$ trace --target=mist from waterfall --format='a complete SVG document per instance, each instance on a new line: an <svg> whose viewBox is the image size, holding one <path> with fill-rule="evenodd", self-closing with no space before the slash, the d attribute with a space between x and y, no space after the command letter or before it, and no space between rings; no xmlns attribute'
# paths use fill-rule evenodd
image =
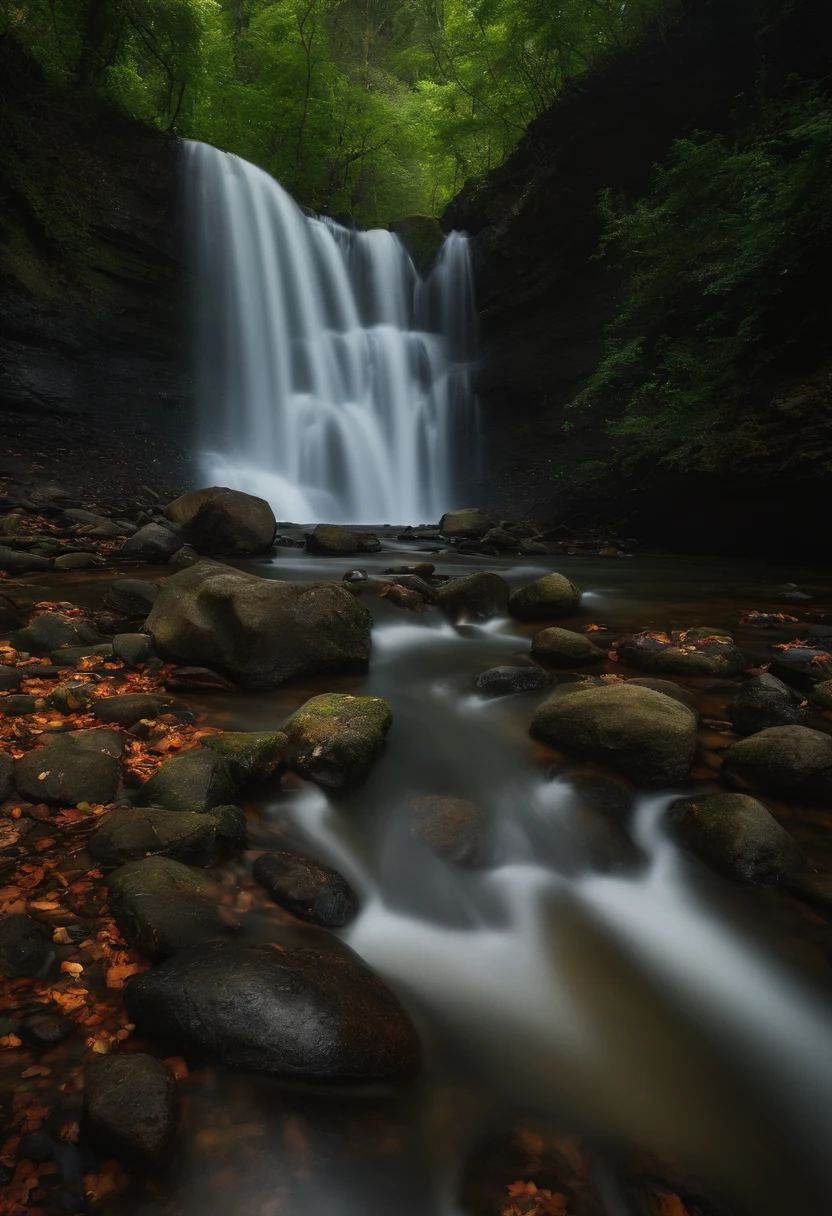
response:
<svg viewBox="0 0 832 1216"><path fill-rule="evenodd" d="M442 512L463 505L459 498L463 470L470 478L477 464L477 409L473 386L477 357L476 317L469 242L463 233L448 234L429 274L422 279L397 236L383 229L360 231L303 212L274 179L251 163L202 143L184 142L186 210L196 292L200 463L204 483L225 485L267 498L279 520L411 524L437 521Z"/></svg>

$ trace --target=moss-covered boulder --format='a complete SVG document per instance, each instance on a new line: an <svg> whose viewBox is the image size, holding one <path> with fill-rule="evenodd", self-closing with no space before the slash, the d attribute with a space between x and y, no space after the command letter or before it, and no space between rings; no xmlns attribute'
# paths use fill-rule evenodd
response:
<svg viewBox="0 0 832 1216"><path fill-rule="evenodd" d="M223 487L209 487L189 492L170 503L165 509L166 517L181 528L184 535L199 553L214 554L250 554L268 551L272 546L276 529L276 520L267 500L243 492Z"/></svg>
<svg viewBox="0 0 832 1216"><path fill-rule="evenodd" d="M221 757L226 763L233 782L238 789L264 781L277 772L281 765L288 738L281 732L225 732L203 737L202 746Z"/></svg>
<svg viewBox="0 0 832 1216"><path fill-rule="evenodd" d="M225 937L230 931L228 919L222 917L219 910L222 892L217 883L204 872L167 857L156 856L123 865L107 879L108 903L119 930L129 943L149 960L157 962L190 946Z"/></svg>
<svg viewBox="0 0 832 1216"><path fill-rule="evenodd" d="M645 673L699 676L731 677L737 675L747 667L747 661L744 656L731 642L712 641L680 646L667 646L650 656L641 666Z"/></svg>
<svg viewBox="0 0 832 1216"><path fill-rule="evenodd" d="M685 845L708 865L727 876L748 884L767 886L775 884L782 875L801 866L802 860L800 849L794 839L776 820L765 805L754 798L742 793L718 793L701 797L691 797L677 800L671 808L671 819L676 833Z"/></svg>
<svg viewBox="0 0 832 1216"><path fill-rule="evenodd" d="M232 803L237 787L226 759L213 750L199 747L181 753L164 762L154 774L140 786L135 798L136 803L144 807L158 807L173 811L203 813L221 805Z"/></svg>
<svg viewBox="0 0 832 1216"><path fill-rule="evenodd" d="M740 788L765 791L791 798L813 802L832 802L832 737L822 732L800 725L770 727L736 743L725 751L723 773L732 784Z"/></svg>
<svg viewBox="0 0 832 1216"><path fill-rule="evenodd" d="M101 641L96 628L59 613L50 613L46 612L34 617L28 626L13 633L10 638L10 643L16 650L44 656L63 647L71 647L92 645Z"/></svg>
<svg viewBox="0 0 832 1216"><path fill-rule="evenodd" d="M533 658L555 667L565 668L597 663L607 658L606 652L595 646L587 636L557 627L550 627L535 634L531 646L531 653Z"/></svg>
<svg viewBox="0 0 832 1216"><path fill-rule="evenodd" d="M812 689L810 695L811 700L817 704L822 708L828 710L832 710L832 679L820 681Z"/></svg>
<svg viewBox="0 0 832 1216"><path fill-rule="evenodd" d="M449 539L465 537L484 537L494 525L492 520L482 511L478 508L466 508L446 513L440 518L439 529L441 535Z"/></svg>
<svg viewBox="0 0 832 1216"><path fill-rule="evenodd" d="M635 677L626 682L632 686L649 688L668 696L691 709L698 717L698 710L696 698L690 691L679 686L673 682L658 678L646 677Z"/></svg>
<svg viewBox="0 0 832 1216"><path fill-rule="evenodd" d="M578 757L604 762L646 787L673 784L688 777L696 745L697 724L695 715L684 706L654 690L622 683L601 686L589 684L561 693L557 692L539 707L532 720L530 731L533 737Z"/></svg>
<svg viewBox="0 0 832 1216"><path fill-rule="evenodd" d="M359 548L358 539L354 534L339 525L329 524L320 524L311 532L306 534L306 547L308 552L323 556L346 556L356 553Z"/></svg>
<svg viewBox="0 0 832 1216"><path fill-rule="evenodd" d="M479 571L463 577L454 579L436 590L436 600L441 610L455 621L469 619L484 620L506 612L509 600L510 587L507 581L493 572Z"/></svg>
<svg viewBox="0 0 832 1216"><path fill-rule="evenodd" d="M88 848L93 857L101 866L114 867L151 856L165 856L174 858L210 861L226 848L243 846L246 834L245 815L239 807L225 806L208 813L196 813L188 811L171 811L154 808L122 808L111 813L92 836Z"/></svg>
<svg viewBox="0 0 832 1216"><path fill-rule="evenodd" d="M89 730L56 735L48 738L44 746L28 752L14 762L14 781L20 795L34 803L42 802L75 806L82 802L93 804L107 804L115 799L119 782L119 749L114 752L112 732L104 730Z"/></svg>
<svg viewBox="0 0 832 1216"><path fill-rule="evenodd" d="M730 709L730 717L735 728L740 734L749 735L775 726L803 724L805 715L800 696L780 680L767 672L741 683Z"/></svg>
<svg viewBox="0 0 832 1216"><path fill-rule="evenodd" d="M381 752L393 717L389 704L381 698L352 696L343 694L323 694L310 699L291 716L283 728L288 740L284 760L290 769L328 788L341 788L356 783L364 777Z"/></svg>
<svg viewBox="0 0 832 1216"><path fill-rule="evenodd" d="M562 574L552 573L538 579L515 592L510 598L508 608L511 615L519 620L543 620L574 615L579 609L581 593L577 587Z"/></svg>
<svg viewBox="0 0 832 1216"><path fill-rule="evenodd" d="M82 1130L84 1140L105 1155L113 1155L135 1167L152 1169L164 1166L172 1154L178 1129L179 1093L174 1075L165 1063L145 1053L107 1055L96 1059L85 1070Z"/></svg>

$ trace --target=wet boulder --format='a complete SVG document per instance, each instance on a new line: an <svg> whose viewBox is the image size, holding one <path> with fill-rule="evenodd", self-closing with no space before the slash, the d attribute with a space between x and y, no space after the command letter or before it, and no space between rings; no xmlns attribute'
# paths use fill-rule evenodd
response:
<svg viewBox="0 0 832 1216"><path fill-rule="evenodd" d="M301 584L266 579L214 563L199 563L167 578L145 624L162 658L185 665L206 666L246 689L270 689L295 676L309 673L364 666L370 655L370 615L343 583Z"/></svg>
<svg viewBox="0 0 832 1216"><path fill-rule="evenodd" d="M492 695L504 695L541 690L551 685L554 681L554 677L542 668L537 666L513 666L505 665L489 669L481 673L476 680L476 687Z"/></svg>
<svg viewBox="0 0 832 1216"><path fill-rule="evenodd" d="M443 859L459 864L470 864L476 861L480 850L484 819L482 809L473 800L445 795L421 795L411 798L408 809L411 817L411 835Z"/></svg>
<svg viewBox="0 0 832 1216"><path fill-rule="evenodd" d="M0 915L0 974L6 978L43 977L47 975L56 957L50 934L29 917L22 913Z"/></svg>
<svg viewBox="0 0 832 1216"><path fill-rule="evenodd" d="M719 793L704 796L679 799L672 805L670 813L675 832L688 849L714 869L730 877L751 885L768 886L775 884L782 875L802 865L801 852L793 837L780 825L763 803L743 793Z"/></svg>
<svg viewBox="0 0 832 1216"><path fill-rule="evenodd" d="M520 539L505 528L497 526L490 529L482 538L485 545L492 546L500 552L516 553L520 551Z"/></svg>
<svg viewBox="0 0 832 1216"><path fill-rule="evenodd" d="M813 686L810 694L812 701L825 710L832 710L832 679L821 681Z"/></svg>
<svg viewBox="0 0 832 1216"><path fill-rule="evenodd" d="M125 560L142 561L150 563L165 563L182 547L182 539L180 531L155 523L149 523L140 528L121 547L116 553L119 558Z"/></svg>
<svg viewBox="0 0 832 1216"><path fill-rule="evenodd" d="M107 642L94 645L62 648L51 652L50 658L55 665L63 667L77 667L83 659L92 658L97 658L103 661L113 658L113 648L111 643Z"/></svg>
<svg viewBox="0 0 832 1216"><path fill-rule="evenodd" d="M287 736L281 732L224 732L219 734L205 736L202 740L202 746L222 758L225 762L235 788L240 789L263 782L276 773L282 765L283 755L287 745Z"/></svg>
<svg viewBox="0 0 832 1216"><path fill-rule="evenodd" d="M479 571L469 575L453 579L436 590L436 600L441 610L455 621L470 619L485 620L506 613L511 589L507 581L497 574L486 571Z"/></svg>
<svg viewBox="0 0 832 1216"><path fill-rule="evenodd" d="M12 695L0 696L0 716L16 717L29 715L35 713L39 707L37 699L31 695L10 694Z"/></svg>
<svg viewBox="0 0 832 1216"><path fill-rule="evenodd" d="M533 658L553 666L565 668L597 663L607 658L606 652L595 646L587 636L557 627L550 627L535 634L532 640L531 653Z"/></svg>
<svg viewBox="0 0 832 1216"><path fill-rule="evenodd" d="M17 1033L31 1047L48 1050L67 1040L78 1030L76 1023L70 1018L48 1012L33 1012L22 1019L18 1026Z"/></svg>
<svg viewBox="0 0 832 1216"><path fill-rule="evenodd" d="M742 789L758 790L810 802L827 802L832 800L832 737L822 732L800 725L767 728L732 745L724 754L723 775L734 785Z"/></svg>
<svg viewBox="0 0 832 1216"><path fill-rule="evenodd" d="M243 811L234 806L224 806L208 813L173 811L154 808L125 808L112 811L90 839L88 849L95 861L106 867L116 867L151 856L164 856L179 860L189 859L211 861L227 848L241 846L245 843L246 823Z"/></svg>
<svg viewBox="0 0 832 1216"><path fill-rule="evenodd" d="M224 758L210 749L199 747L184 751L164 762L149 779L141 785L135 797L136 803L146 807L158 807L173 811L183 811L201 814L221 805L231 803L236 790L228 764Z"/></svg>
<svg viewBox="0 0 832 1216"><path fill-rule="evenodd" d="M355 915L358 905L356 895L340 873L308 858L283 851L263 854L254 861L252 875L276 903L304 919L326 928L341 928Z"/></svg>
<svg viewBox="0 0 832 1216"><path fill-rule="evenodd" d="M478 508L467 508L445 513L439 523L439 531L442 536L449 539L465 537L484 537L494 526L493 521L483 512Z"/></svg>
<svg viewBox="0 0 832 1216"><path fill-rule="evenodd" d="M511 595L508 606L509 613L514 617L521 620L542 620L572 615L578 611L582 592L562 574L553 573L540 578L520 589Z"/></svg>
<svg viewBox="0 0 832 1216"><path fill-rule="evenodd" d="M190 946L226 937L233 926L220 912L221 888L205 872L168 857L154 856L124 864L107 878L109 906L120 932L133 947L152 962L158 962Z"/></svg>
<svg viewBox="0 0 832 1216"><path fill-rule="evenodd" d="M14 790L14 774L13 761L11 757L5 753L0 753L0 802L4 801L11 796Z"/></svg>
<svg viewBox="0 0 832 1216"><path fill-rule="evenodd" d="M794 645L790 645L777 653L770 666L769 673L805 694L811 693L816 683L832 678L832 657L829 646L818 647Z"/></svg>
<svg viewBox="0 0 832 1216"><path fill-rule="evenodd" d="M82 802L93 804L107 804L115 798L119 781L118 751L113 755L113 742L108 731L89 730L61 734L48 738L43 746L29 752L14 762L14 779L19 794L30 801L75 806Z"/></svg>
<svg viewBox="0 0 832 1216"><path fill-rule="evenodd" d="M20 669L14 668L3 663L0 667L0 693L4 693L18 690L20 686L22 678L22 673Z"/></svg>
<svg viewBox="0 0 832 1216"><path fill-rule="evenodd" d="M419 611L424 607L425 599L419 592L397 584L388 584L379 590L379 595L397 607L412 611Z"/></svg>
<svg viewBox="0 0 832 1216"><path fill-rule="evenodd" d="M696 715L675 700L651 689L620 683L605 685L586 685L562 694L556 693L539 706L532 720L530 732L534 738L579 757L603 762L640 784L654 786L677 783L688 777L697 742Z"/></svg>
<svg viewBox="0 0 832 1216"><path fill-rule="evenodd" d="M324 556L344 556L352 554L359 550L358 540L355 535L344 528L337 525L327 524L320 524L311 532L306 534L306 547L308 552Z"/></svg>
<svg viewBox="0 0 832 1216"><path fill-rule="evenodd" d="M147 616L159 594L160 588L156 583L130 578L116 579L106 592L103 602L104 607L123 613L129 617L143 618Z"/></svg>
<svg viewBox="0 0 832 1216"><path fill-rule="evenodd" d="M137 668L155 658L156 654L152 640L148 635L141 633L119 633L113 637L112 642L114 657L122 662L129 668Z"/></svg>
<svg viewBox="0 0 832 1216"><path fill-rule="evenodd" d="M740 734L749 735L773 726L801 725L805 717L800 696L771 674L765 673L751 679L740 685L730 709L731 722Z"/></svg>
<svg viewBox="0 0 832 1216"><path fill-rule="evenodd" d="M670 643L664 635L657 636L647 632L629 636L621 639L614 645L620 662L641 669L651 657L660 653L669 647Z"/></svg>
<svg viewBox="0 0 832 1216"><path fill-rule="evenodd" d="M97 1059L85 1070L82 1127L84 1138L103 1153L114 1156L132 1165L147 1168L156 1168L166 1165L172 1154L179 1122L179 1093L174 1075L165 1063L145 1053L107 1055Z"/></svg>
<svg viewBox="0 0 832 1216"><path fill-rule="evenodd" d="M48 702L52 708L65 715L87 710L94 706L97 700L94 688L89 682L78 680L67 682L57 685L49 695Z"/></svg>
<svg viewBox="0 0 832 1216"><path fill-rule="evenodd" d="M70 571L90 568L104 564L103 559L95 554L77 551L64 553L54 559L54 569L58 571Z"/></svg>
<svg viewBox="0 0 832 1216"><path fill-rule="evenodd" d="M658 678L646 677L636 677L628 680L627 683L632 686L649 688L673 699L686 706L698 715L697 701L694 695L689 691L669 681Z"/></svg>
<svg viewBox="0 0 832 1216"><path fill-rule="evenodd" d="M272 509L265 499L224 487L209 487L187 493L169 504L165 509L165 516L181 528L188 541L200 554L252 554L270 551L276 531L276 522Z"/></svg>
<svg viewBox="0 0 832 1216"><path fill-rule="evenodd" d="M0 629L5 637L7 632L21 627L22 621L20 613L13 602L5 596L0 595Z"/></svg>
<svg viewBox="0 0 832 1216"><path fill-rule="evenodd" d="M64 647L69 647L93 645L100 642L99 635L93 627L58 613L43 613L32 619L29 625L11 634L10 643L15 649L39 655L45 655Z"/></svg>
<svg viewBox="0 0 832 1216"><path fill-rule="evenodd" d="M99 698L92 707L93 716L99 721L114 724L128 728L142 719L154 719L170 704L169 699L164 699L146 694L122 694L117 696Z"/></svg>
<svg viewBox="0 0 832 1216"><path fill-rule="evenodd" d="M353 1080L387 1079L415 1072L419 1056L418 1036L393 993L347 948L333 939L314 946L215 944L196 947L129 981L125 993L126 1010L141 1032L170 1050L207 1061L290 1077Z"/></svg>
<svg viewBox="0 0 832 1216"><path fill-rule="evenodd" d="M342 788L356 783L364 777L383 749L385 737L392 723L392 712L387 702L376 697L358 697L341 694L324 694L310 699L291 716L283 728L288 741L285 753L285 763L295 772L328 788Z"/></svg>
<svg viewBox="0 0 832 1216"><path fill-rule="evenodd" d="M0 571L13 576L30 573L35 573L50 569L53 562L48 558L29 552L16 550L0 545Z"/></svg>
<svg viewBox="0 0 832 1216"><path fill-rule="evenodd" d="M732 643L720 641L705 641L689 645L667 646L646 658L641 667L644 672L654 674L677 674L695 676L733 677L746 669L747 661L743 655Z"/></svg>

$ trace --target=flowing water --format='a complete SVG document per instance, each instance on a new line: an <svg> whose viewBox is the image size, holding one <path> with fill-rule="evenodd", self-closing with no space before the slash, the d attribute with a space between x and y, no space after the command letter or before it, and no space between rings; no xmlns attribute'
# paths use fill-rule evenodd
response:
<svg viewBox="0 0 832 1216"><path fill-rule="evenodd" d="M192 242L197 321L197 375L201 404L201 471L205 484L222 484L267 498L279 519L318 520L341 523L424 522L458 505L461 457L472 476L477 427L473 380L477 355L473 285L467 238L456 232L448 236L428 277L420 278L398 237L385 230L357 231L323 218L305 215L274 179L250 163L205 144L184 143L187 223Z"/></svg>
<svg viewBox="0 0 832 1216"><path fill-rule="evenodd" d="M220 1069L195 1072L188 1083L188 1137L174 1173L175 1204L151 1203L142 1212L176 1211L191 1216L451 1216L456 1213L464 1158L477 1138L522 1116L541 1116L592 1146L599 1211L608 1216L646 1216L621 1187L614 1163L641 1148L729 1198L713 1212L762 1216L822 1216L831 1208L832 1062L826 959L804 959L797 944L804 925L785 924L768 896L718 880L680 851L667 834L664 815L673 790L638 798L632 810L599 805L585 796L573 770L552 770L552 757L530 742L527 726L542 693L488 699L476 691L474 676L492 665L527 662L532 627L507 619L455 629L435 611L416 616L372 597L374 653L366 675L314 677L253 698L203 697L214 723L228 728L273 729L306 697L325 691L364 692L388 698L395 715L386 750L361 788L336 794L293 779L260 803L250 824L252 848L293 847L344 871L361 896L361 914L341 935L393 986L419 1027L426 1055L418 1083L390 1089L290 1085ZM824 603L832 597L829 577L739 562L639 557L626 560L563 558L557 566L586 590L580 613L566 628L602 622L614 630L702 625L731 630L751 660L770 658L770 637L736 627L742 609L790 610L778 585L796 577ZM413 794L458 794L477 801L487 818L478 865L466 868L441 860L412 837L407 802ZM266 577L303 580L339 577L341 564L288 549L247 567ZM421 555L450 575L495 568L517 586L547 571L538 560ZM719 680L686 680L706 717L724 716L725 689ZM408 559L403 545L387 542L387 551L362 560L371 575ZM260 908L247 919L247 932L268 936L270 921Z"/></svg>

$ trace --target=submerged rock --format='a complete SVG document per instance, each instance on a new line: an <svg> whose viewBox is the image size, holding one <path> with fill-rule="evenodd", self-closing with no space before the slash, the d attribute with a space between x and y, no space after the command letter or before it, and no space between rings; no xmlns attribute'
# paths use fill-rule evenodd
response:
<svg viewBox="0 0 832 1216"><path fill-rule="evenodd" d="M84 1079L83 1130L85 1137L106 1154L112 1154L132 1164L145 1167L158 1167L166 1164L172 1154L178 1126L179 1110L179 1092L173 1073L162 1061L143 1053L104 1055L86 1068Z"/></svg>
<svg viewBox="0 0 832 1216"><path fill-rule="evenodd" d="M337 525L327 524L319 524L312 532L306 534L306 547L309 552L320 555L329 556L345 556L357 552L359 548L358 540L355 535L344 528Z"/></svg>
<svg viewBox="0 0 832 1216"><path fill-rule="evenodd" d="M757 789L812 802L826 802L832 800L832 737L822 732L800 725L770 727L734 744L725 751L723 772L732 784L741 788Z"/></svg>
<svg viewBox="0 0 832 1216"><path fill-rule="evenodd" d="M93 645L101 641L95 628L58 613L44 613L34 617L28 626L13 633L10 638L10 644L17 650L39 655L45 655L64 647L71 647Z"/></svg>
<svg viewBox="0 0 832 1216"><path fill-rule="evenodd" d="M436 600L441 610L456 621L463 618L484 620L506 612L511 588L507 581L493 572L480 571L450 581L436 590Z"/></svg>
<svg viewBox="0 0 832 1216"><path fill-rule="evenodd" d="M439 523L439 531L442 536L450 539L469 536L484 537L493 527L493 521L483 512L478 508L467 508L445 513Z"/></svg>
<svg viewBox="0 0 832 1216"><path fill-rule="evenodd" d="M0 667L0 692L7 692L19 690L22 678L21 670L2 664Z"/></svg>
<svg viewBox="0 0 832 1216"><path fill-rule="evenodd" d="M364 665L370 656L370 614L343 583L301 584L265 579L214 563L198 563L166 579L146 623L161 657L183 664L204 665L240 685L251 689L269 689L297 675Z"/></svg>
<svg viewBox="0 0 832 1216"><path fill-rule="evenodd" d="M50 1049L69 1039L78 1029L75 1022L70 1018L47 1012L39 1013L35 1012L27 1015L18 1025L17 1033L28 1045L40 1049Z"/></svg>
<svg viewBox="0 0 832 1216"><path fill-rule="evenodd" d="M285 756L287 766L301 775L329 788L340 788L356 783L365 775L382 750L385 737L392 723L392 712L387 702L379 698L350 696L341 694L324 694L310 699L291 716L283 728L288 740Z"/></svg>
<svg viewBox="0 0 832 1216"><path fill-rule="evenodd" d="M188 947L227 936L232 926L219 913L221 888L202 871L167 857L154 856L123 865L107 879L108 901L113 917L121 933L131 945L152 962L158 962Z"/></svg>
<svg viewBox="0 0 832 1216"><path fill-rule="evenodd" d="M338 872L308 858L284 851L262 854L254 863L252 870L253 877L268 893L275 902L304 919L326 928L340 928L354 916L358 905L356 896L345 879Z"/></svg>
<svg viewBox="0 0 832 1216"><path fill-rule="evenodd" d="M106 593L103 601L104 607L118 611L132 617L146 618L161 590L157 584L138 579L124 578L115 580Z"/></svg>
<svg viewBox="0 0 832 1216"><path fill-rule="evenodd" d="M542 668L537 666L511 666L505 665L486 670L477 677L476 684L480 689L494 695L505 695L540 690L550 686L554 681L554 677Z"/></svg>
<svg viewBox="0 0 832 1216"><path fill-rule="evenodd" d="M11 796L14 790L14 774L13 761L11 757L4 753L0 753L0 802L4 801Z"/></svg>
<svg viewBox="0 0 832 1216"><path fill-rule="evenodd" d="M511 595L507 609L513 617L523 620L541 620L572 615L577 612L580 604L581 593L577 587L562 574L554 573L542 577L520 589Z"/></svg>
<svg viewBox="0 0 832 1216"><path fill-rule="evenodd" d="M561 694L556 693L539 706L532 720L530 731L533 737L583 758L601 761L620 771L638 783L650 786L678 783L688 777L696 746L697 726L695 715L679 702L651 689L618 683L603 686L585 685Z"/></svg>
<svg viewBox="0 0 832 1216"><path fill-rule="evenodd" d="M740 685L730 709L731 722L739 733L749 735L770 727L786 725L802 725L805 715L799 695L775 677L767 673L755 677Z"/></svg>
<svg viewBox="0 0 832 1216"><path fill-rule="evenodd" d="M484 819L483 813L477 804L468 799L443 795L421 795L410 799L409 810L412 817L411 834L440 857L459 864L469 864L475 861L479 852Z"/></svg>
<svg viewBox="0 0 832 1216"><path fill-rule="evenodd" d="M386 1079L413 1072L418 1064L419 1046L416 1033L396 998L353 952L333 940L315 946L216 944L194 947L130 981L124 994L127 1010L141 1032L172 1050L213 1062L291 1077L357 1080Z"/></svg>
<svg viewBox="0 0 832 1216"><path fill-rule="evenodd" d="M34 573L52 568L52 561L48 558L37 555L8 548L0 545L0 570L13 576L21 574Z"/></svg>
<svg viewBox="0 0 832 1216"><path fill-rule="evenodd" d="M832 679L822 681L814 685L810 694L812 700L824 709L832 710Z"/></svg>
<svg viewBox="0 0 832 1216"><path fill-rule="evenodd" d="M719 793L700 797L691 797L678 800L671 806L671 819L679 836L688 848L709 865L728 876L749 884L766 886L775 884L782 875L802 865L801 852L795 840L776 820L765 805L752 797L739 793Z"/></svg>
<svg viewBox="0 0 832 1216"><path fill-rule="evenodd" d="M741 652L731 642L698 642L692 646L667 646L646 658L641 669L649 673L683 674L693 676L714 676L729 677L737 675L747 667L747 661Z"/></svg>
<svg viewBox="0 0 832 1216"><path fill-rule="evenodd" d="M49 934L24 913L0 915L0 974L8 978L33 977L45 977L57 956Z"/></svg>
<svg viewBox="0 0 832 1216"><path fill-rule="evenodd" d="M119 781L118 751L114 756L109 731L90 730L57 735L48 739L44 745L26 754L14 762L14 777L18 792L33 803L43 802L76 806L80 803L107 804L115 798Z"/></svg>
<svg viewBox="0 0 832 1216"><path fill-rule="evenodd" d="M89 852L98 863L110 868L152 856L165 856L180 860L197 856L210 862L224 847L244 845L246 833L246 820L242 809L224 805L209 813L199 813L151 808L118 809L110 814L89 840Z"/></svg>
<svg viewBox="0 0 832 1216"><path fill-rule="evenodd" d="M274 542L276 523L272 509L265 499L224 487L209 487L188 492L165 507L165 516L180 528L198 553L215 554L254 554L270 550Z"/></svg>
<svg viewBox="0 0 832 1216"><path fill-rule="evenodd" d="M182 752L163 763L150 778L141 785L136 796L136 802L148 807L156 806L173 811L186 811L200 814L232 801L236 790L227 761L214 751L201 747Z"/></svg>
<svg viewBox="0 0 832 1216"><path fill-rule="evenodd" d="M587 636L557 627L551 627L540 631L533 636L531 647L532 657L556 667L572 667L595 663L607 659L606 652L595 646Z"/></svg>

